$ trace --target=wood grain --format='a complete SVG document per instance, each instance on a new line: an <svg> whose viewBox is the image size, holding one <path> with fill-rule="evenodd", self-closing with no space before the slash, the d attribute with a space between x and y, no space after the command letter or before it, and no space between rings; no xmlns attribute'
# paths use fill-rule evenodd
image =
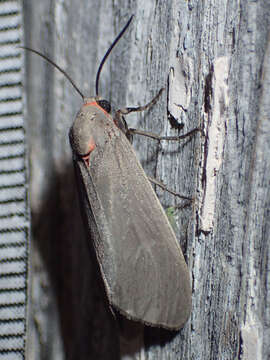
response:
<svg viewBox="0 0 270 360"><path fill-rule="evenodd" d="M100 94L112 101L116 108L142 105L151 100L161 87L169 85L156 106L144 114L133 114L128 117L128 125L163 135L177 135L180 130L171 126L168 117L186 132L198 126L204 128L205 138L199 135L179 143L157 142L137 136L134 140L134 146L148 175L162 180L173 190L195 198L194 206L176 211L178 227L177 236L186 258L192 279L193 305L191 318L181 332L172 333L146 327L140 341L130 346L131 352L119 340L118 332L107 306L102 301L95 270L90 261L79 213L68 135L68 131L82 101L64 78L40 59L27 53L26 83L28 118L28 133L31 174L30 191L32 211L32 279L31 310L29 314L29 359L120 359L130 359L266 359L270 356L269 231L270 134L269 129L269 32L270 4L268 0L257 1L209 0L202 2L180 0L160 1L93 1L55 0L55 1L24 1L25 31L25 44L46 53L69 73L84 94L93 95L95 76L99 61L114 38L131 14L136 14L132 26L115 49L101 76ZM156 190L164 207L173 206L179 203L178 199L158 189Z"/></svg>

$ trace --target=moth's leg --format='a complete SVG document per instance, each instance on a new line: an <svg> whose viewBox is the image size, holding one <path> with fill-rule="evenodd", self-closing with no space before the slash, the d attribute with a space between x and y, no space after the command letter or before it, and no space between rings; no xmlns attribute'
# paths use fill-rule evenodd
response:
<svg viewBox="0 0 270 360"><path fill-rule="evenodd" d="M174 140L172 141L183 139L187 137L192 136L198 131L202 132L203 133L201 129L200 128L196 128L185 134L178 136L172 136L168 137L164 136L162 137L152 133L138 130L134 129L128 129L126 135L128 138L133 136L133 134L136 134L146 136L154 139L159 141L161 140L165 140L169 141ZM148 177L149 181L153 183L161 188L166 191L178 197L183 199L188 200L192 203L193 199L182 195L171 190L167 188L165 184L164 184L158 180L150 177Z"/></svg>
<svg viewBox="0 0 270 360"><path fill-rule="evenodd" d="M126 115L132 112L137 112L146 110L154 105L164 90L164 88L161 88L157 95L147 104L143 106L137 107L130 107L121 109L116 111L114 120L117 126L123 131L131 143L134 136L132 135L136 134L148 137L160 141L160 140L177 141L193 135L198 131L202 132L201 128L196 128L185 134L178 136L169 136L171 137L161 136L157 135L150 132L129 128L128 127L123 115ZM161 188L166 191L182 199L188 200L188 202L192 202L193 199L179 194L167 188L166 185L159 181L148 176L149 181L153 183Z"/></svg>
<svg viewBox="0 0 270 360"><path fill-rule="evenodd" d="M128 127L126 122L124 116L132 112L138 112L146 110L154 105L157 101L164 89L163 87L154 98L147 104L143 106L137 107L131 107L120 109L115 112L114 121L116 125L126 136L132 144L132 140L133 136L129 128Z"/></svg>
<svg viewBox="0 0 270 360"><path fill-rule="evenodd" d="M173 208L179 210L183 210L183 209L188 207L192 205L194 201L194 197L190 203L190 201L186 201L185 203L176 204L175 206L172 206Z"/></svg>
<svg viewBox="0 0 270 360"><path fill-rule="evenodd" d="M129 128L127 131L127 134L133 135L135 134L152 138L153 139L160 141L162 140L171 141L176 141L192 136L198 131L202 133L203 135L203 133L202 129L198 128L196 128L192 130L185 134L177 136L160 136L156 134L149 132L141 130Z"/></svg>
<svg viewBox="0 0 270 360"><path fill-rule="evenodd" d="M151 177L148 176L149 181L163 189L163 190L168 192L175 196L185 200L187 200L191 202L193 201L193 199L189 197L181 195L181 194L175 192L175 191L168 189L166 185L160 181Z"/></svg>
<svg viewBox="0 0 270 360"><path fill-rule="evenodd" d="M158 140L177 141L193 135L194 134L198 131L202 132L201 128L196 128L185 134L178 136L166 136L168 137L158 135L153 133L141 130L136 129L128 128L126 123L122 115L126 115L132 112L138 112L146 110L154 105L157 101L164 89L165 88L161 88L157 95L147 104L143 106L137 107L129 107L118 110L115 115L115 121L118 127L125 133L128 138L132 138L132 135L137 134L143 136L149 137Z"/></svg>
<svg viewBox="0 0 270 360"><path fill-rule="evenodd" d="M132 112L138 112L146 110L153 106L157 101L161 94L164 90L164 88L161 88L156 96L147 104L143 106L135 107L129 107L121 109L116 112L116 114L126 115Z"/></svg>

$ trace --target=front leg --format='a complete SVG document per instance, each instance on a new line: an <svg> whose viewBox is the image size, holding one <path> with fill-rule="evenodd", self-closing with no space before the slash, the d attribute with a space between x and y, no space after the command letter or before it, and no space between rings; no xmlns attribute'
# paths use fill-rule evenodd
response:
<svg viewBox="0 0 270 360"><path fill-rule="evenodd" d="M117 110L114 117L114 121L116 125L126 136L131 143L132 143L134 131L132 131L136 129L129 129L123 115L126 115L132 112L138 112L146 110L153 106L157 101L164 89L163 87L154 98L147 104L143 106L135 107L129 107Z"/></svg>
<svg viewBox="0 0 270 360"><path fill-rule="evenodd" d="M117 126L122 130L130 142L132 143L133 135L135 134L152 138L159 141L163 140L172 141L178 141L187 137L194 135L199 130L202 134L202 129L196 128L192 130L185 134L177 136L160 136L156 134L142 130L130 128L128 128L127 124L123 115L126 115L132 112L138 112L146 110L153 106L157 101L160 96L164 90L164 88L161 88L157 95L147 104L143 106L135 107L129 107L117 110L115 114L114 121Z"/></svg>
<svg viewBox="0 0 270 360"><path fill-rule="evenodd" d="M118 113L124 115L126 115L132 112L138 112L146 110L152 107L157 101L160 96L164 90L164 88L161 88L156 96L147 104L143 106L135 107L129 107L121 109L116 112L116 114Z"/></svg>

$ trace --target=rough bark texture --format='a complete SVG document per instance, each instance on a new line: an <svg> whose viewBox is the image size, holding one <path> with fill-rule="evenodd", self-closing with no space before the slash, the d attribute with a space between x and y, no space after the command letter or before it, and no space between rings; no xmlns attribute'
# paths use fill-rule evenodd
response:
<svg viewBox="0 0 270 360"><path fill-rule="evenodd" d="M130 126L165 135L177 135L182 123L186 132L198 126L204 129L205 138L198 134L191 139L176 143L158 142L135 136L134 145L147 174L162 180L172 189L185 195L195 197L194 205L175 212L178 228L176 233L186 257L192 279L193 303L191 318L182 330L174 333L146 327L137 341L129 342L119 341L118 332L107 306L102 299L95 269L90 261L79 212L68 135L68 130L82 102L65 78L40 58L27 54L28 137L30 146L32 226L32 285L28 350L28 359L195 359L268 359L270 355L270 259L269 255L270 207L269 181L270 177L270 75L269 0L141 1L82 0L24 1L25 30L25 44L48 54L56 63L65 68L84 94L94 94L94 80L99 61L114 38L132 13L136 15L133 24L115 49L101 76L100 93L118 108L126 105L133 106L149 102L162 86L166 89L157 105L145 114L130 115L127 120ZM177 205L180 201L168 193L157 190L164 207Z"/></svg>

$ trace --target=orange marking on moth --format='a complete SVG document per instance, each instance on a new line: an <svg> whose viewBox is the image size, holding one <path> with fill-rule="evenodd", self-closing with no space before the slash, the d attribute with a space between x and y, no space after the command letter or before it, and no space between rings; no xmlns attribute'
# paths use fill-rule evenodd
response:
<svg viewBox="0 0 270 360"><path fill-rule="evenodd" d="M90 135L90 139L88 143L88 153L86 155L82 156L82 158L87 166L89 167L90 165L90 156L91 152L95 149L96 145L96 144L93 137L91 136Z"/></svg>
<svg viewBox="0 0 270 360"><path fill-rule="evenodd" d="M82 105L85 106L93 106L98 108L108 117L109 115L107 111L103 109L100 105L98 105L96 101L92 101L94 102L88 102Z"/></svg>

